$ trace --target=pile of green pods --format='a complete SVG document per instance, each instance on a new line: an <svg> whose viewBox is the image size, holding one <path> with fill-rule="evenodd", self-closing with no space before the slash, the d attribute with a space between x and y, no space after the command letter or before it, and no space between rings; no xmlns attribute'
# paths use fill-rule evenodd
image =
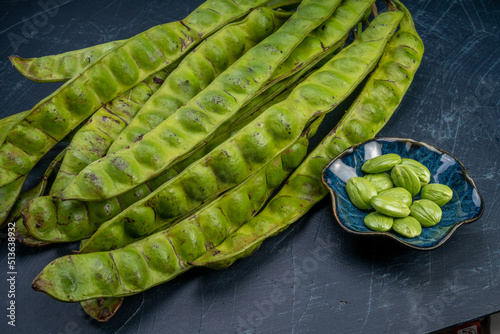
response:
<svg viewBox="0 0 500 334"><path fill-rule="evenodd" d="M80 242L80 252L55 259L33 280L33 288L63 302L80 302L84 310L97 321L107 321L119 308L124 298L168 281L195 266L223 269L238 259L252 254L267 239L296 222L328 193L321 182L321 172L330 160L352 145L376 136L399 106L414 77L425 49L408 10L399 0L386 0L387 10L378 11L373 0L207 0L183 20L158 25L127 40L115 41L57 55L34 58L9 57L21 75L38 82L66 81L60 88L30 109L0 120L0 225L15 225L16 240L30 247L41 247L54 243ZM70 143L52 162L36 187L21 193L22 185L37 162L62 141ZM341 119L315 149L308 142L323 122L325 115L331 111L342 113ZM375 194L387 190L387 178L375 175L365 182ZM440 190L429 184L422 198L439 201ZM353 93L358 95L347 112L335 108ZM359 206L374 205L359 197Z"/></svg>

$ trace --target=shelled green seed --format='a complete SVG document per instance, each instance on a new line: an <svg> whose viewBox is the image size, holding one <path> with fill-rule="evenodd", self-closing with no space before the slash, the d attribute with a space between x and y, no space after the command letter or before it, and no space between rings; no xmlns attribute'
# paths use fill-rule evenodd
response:
<svg viewBox="0 0 500 334"><path fill-rule="evenodd" d="M394 187L393 183L389 174L385 173L378 173L374 174L368 174L364 176L364 178L371 182L377 191L377 193L390 189Z"/></svg>
<svg viewBox="0 0 500 334"><path fill-rule="evenodd" d="M353 177L348 180L346 184L346 191L351 201L357 208L362 210L369 209L371 206L370 201L373 196L377 195L377 191L373 185L366 179L362 177Z"/></svg>
<svg viewBox="0 0 500 334"><path fill-rule="evenodd" d="M422 199L427 199L432 201L441 207L450 201L453 196L453 192L450 187L442 184L433 183L427 185L422 188L421 195Z"/></svg>
<svg viewBox="0 0 500 334"><path fill-rule="evenodd" d="M378 212L372 212L365 217L364 220L365 225L370 229L374 231L378 231L382 232L389 231L392 227L394 218L382 214Z"/></svg>
<svg viewBox="0 0 500 334"><path fill-rule="evenodd" d="M413 159L403 158L405 159L401 159L401 164L409 166L415 173L419 178L421 182L421 186L423 187L429 183L430 181L431 175L429 170L426 166L419 162Z"/></svg>
<svg viewBox="0 0 500 334"><path fill-rule="evenodd" d="M395 165L391 172L391 178L395 186L404 188L409 191L412 196L416 195L420 192L421 186L421 182L419 178L412 168L406 165Z"/></svg>
<svg viewBox="0 0 500 334"><path fill-rule="evenodd" d="M379 193L379 195L383 195L391 197L398 199L403 202L406 206L410 207L412 203L412 197L410 193L405 188L399 187L393 187L393 188L385 190Z"/></svg>
<svg viewBox="0 0 500 334"><path fill-rule="evenodd" d="M440 222L442 215L442 210L437 204L430 200L426 199L422 199L414 202L410 208L411 212L410 215L419 221L422 226L426 227L430 227L435 225Z"/></svg>
<svg viewBox="0 0 500 334"><path fill-rule="evenodd" d="M371 198L371 206L378 212L388 216L397 218L409 216L410 212L410 208L406 205L400 200L396 198L385 195L377 195Z"/></svg>
<svg viewBox="0 0 500 334"><path fill-rule="evenodd" d="M393 230L397 233L403 236L408 238L412 238L416 237L420 235L422 231L422 227L418 220L410 216L407 217L394 219L393 226Z"/></svg>
<svg viewBox="0 0 500 334"><path fill-rule="evenodd" d="M395 166L401 162L401 159L399 155L392 153L388 153L390 154L385 154L368 160L364 163L361 169L367 173L379 173L391 170Z"/></svg>

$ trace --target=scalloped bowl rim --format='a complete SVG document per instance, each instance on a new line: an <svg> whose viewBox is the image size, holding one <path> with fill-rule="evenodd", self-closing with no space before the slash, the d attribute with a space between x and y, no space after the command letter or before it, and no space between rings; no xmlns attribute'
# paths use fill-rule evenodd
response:
<svg viewBox="0 0 500 334"><path fill-rule="evenodd" d="M322 182L330 194L335 219L342 229L352 234L368 237L369 236L378 236L387 237L400 243L408 247L418 250L433 250L444 244L454 233L460 226L476 221L481 217L484 211L484 201L474 181L465 167L462 162L453 155L445 151L427 143L408 138L386 137L377 137L362 142L349 147L329 162L323 170L321 176ZM456 222L450 230L436 244L428 247L417 246L409 243L401 239L393 233L374 231L356 231L349 228L342 223L337 212L336 199L337 194L334 191L325 180L325 173L334 162L341 159L346 156L351 154L360 147L372 141L404 141L423 146L430 150L433 150L448 155L458 162L463 171L464 178L472 185L480 199L481 208L478 214L472 218Z"/></svg>

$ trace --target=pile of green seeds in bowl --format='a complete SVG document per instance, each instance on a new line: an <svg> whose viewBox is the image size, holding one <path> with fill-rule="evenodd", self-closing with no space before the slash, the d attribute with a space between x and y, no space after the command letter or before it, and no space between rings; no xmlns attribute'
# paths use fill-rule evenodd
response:
<svg viewBox="0 0 500 334"><path fill-rule="evenodd" d="M430 183L431 175L427 167L414 159L401 158L398 154L391 153L378 156L366 161L361 168L365 175L361 177L351 177L346 184L346 191L351 202L360 210L376 210L367 214L363 221L370 230L384 232L393 231L406 238L413 238L419 236L423 228L435 226L441 221L442 213L441 207L450 201L454 193L448 186L437 183ZM420 193L420 199L414 200L412 199Z"/></svg>

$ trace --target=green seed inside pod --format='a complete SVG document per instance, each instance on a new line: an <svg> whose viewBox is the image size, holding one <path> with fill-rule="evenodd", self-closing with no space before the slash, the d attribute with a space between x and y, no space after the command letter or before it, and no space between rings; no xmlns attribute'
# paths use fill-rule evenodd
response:
<svg viewBox="0 0 500 334"><path fill-rule="evenodd" d="M362 170L367 173L379 173L391 170L395 166L401 162L401 159L399 155L392 153L388 153L390 154L386 154L367 160L362 166Z"/></svg>
<svg viewBox="0 0 500 334"><path fill-rule="evenodd" d="M379 193L379 195L385 195L391 197L393 197L402 201L406 206L410 207L412 203L412 195L405 188L399 187L393 187L393 188L385 190Z"/></svg>
<svg viewBox="0 0 500 334"><path fill-rule="evenodd" d="M364 220L365 225L370 229L374 231L379 231L383 232L388 231L392 228L394 218L390 217L389 217L378 212L372 212L365 217Z"/></svg>
<svg viewBox="0 0 500 334"><path fill-rule="evenodd" d="M401 200L385 195L377 195L371 198L371 203L372 207L378 212L388 216L395 217L399 218L408 216L410 214L410 210Z"/></svg>
<svg viewBox="0 0 500 334"><path fill-rule="evenodd" d="M377 192L375 188L368 180L361 177L352 177L347 181L346 186L346 191L351 201L357 208L362 210L369 209L371 206L370 201L373 196L377 195Z"/></svg>
<svg viewBox="0 0 500 334"><path fill-rule="evenodd" d="M434 184L429 184L423 187L421 194L422 199L427 199L432 201L438 205L442 206L449 202L453 196L453 191L447 186L442 184L432 183Z"/></svg>
<svg viewBox="0 0 500 334"><path fill-rule="evenodd" d="M393 226L393 230L397 233L405 237L409 238L413 238L420 235L422 231L422 227L418 220L410 216L408 217L394 219Z"/></svg>
<svg viewBox="0 0 500 334"><path fill-rule="evenodd" d="M418 194L421 188L421 182L417 175L410 166L404 165L399 164L394 167L391 172L391 178L395 186L404 188L409 191L412 196L414 196Z"/></svg>
<svg viewBox="0 0 500 334"><path fill-rule="evenodd" d="M437 204L430 200L426 199L422 199L414 202L410 208L411 212L410 215L418 220L422 226L426 227L430 227L435 225L440 222L442 215L442 210Z"/></svg>
<svg viewBox="0 0 500 334"><path fill-rule="evenodd" d="M363 177L368 180L373 184L377 191L377 193L393 188L393 183L389 174L385 173L378 173L374 174L368 174Z"/></svg>
<svg viewBox="0 0 500 334"><path fill-rule="evenodd" d="M430 182L431 175L429 170L426 166L419 162L413 159L409 159L405 158L401 160L401 164L409 166L415 173L419 178L421 182L422 187L426 185Z"/></svg>

